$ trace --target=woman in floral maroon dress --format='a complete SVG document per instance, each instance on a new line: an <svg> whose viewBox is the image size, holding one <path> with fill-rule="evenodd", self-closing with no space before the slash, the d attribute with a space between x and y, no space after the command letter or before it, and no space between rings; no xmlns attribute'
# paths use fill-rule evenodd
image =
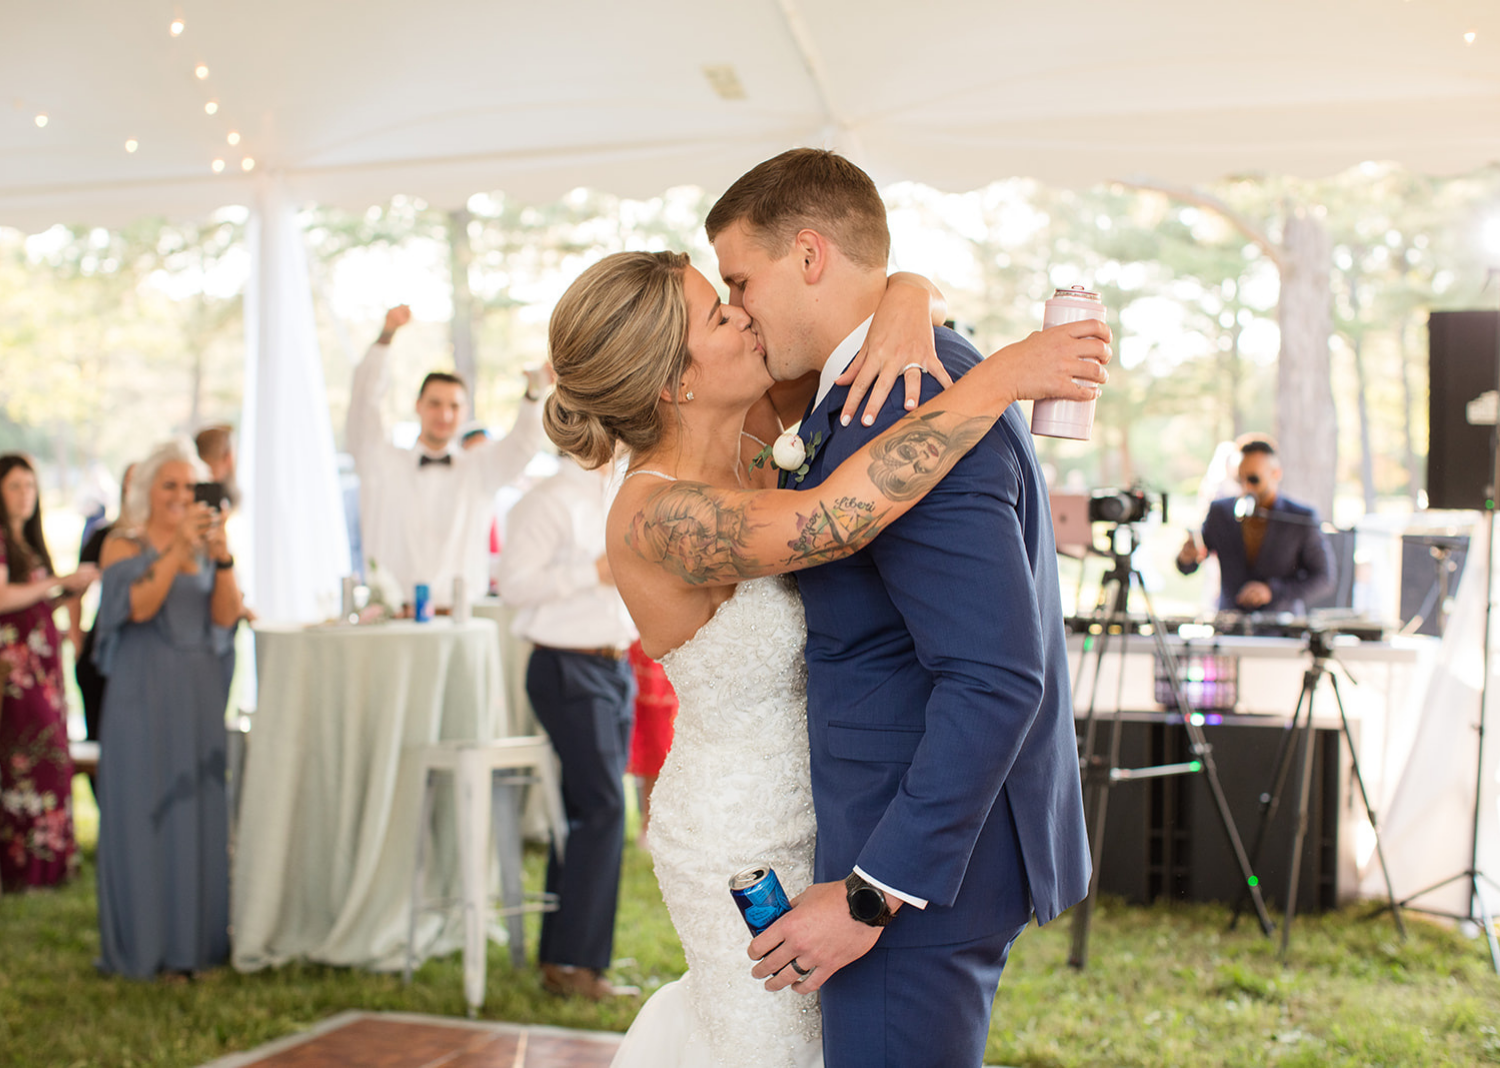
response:
<svg viewBox="0 0 1500 1068"><path fill-rule="evenodd" d="M71 805L72 762L69 756L59 635L52 617L57 600L77 598L98 574L91 565L61 579L55 576L43 535L36 477L30 461L17 453L0 456L0 637L0 879L6 891L57 884L65 879L76 862ZM76 624L76 600L70 607Z"/></svg>

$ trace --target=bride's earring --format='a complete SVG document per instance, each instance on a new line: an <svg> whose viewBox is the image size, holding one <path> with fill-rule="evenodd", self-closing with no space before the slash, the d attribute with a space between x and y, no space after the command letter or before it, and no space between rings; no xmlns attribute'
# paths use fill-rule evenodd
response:
<svg viewBox="0 0 1500 1068"><path fill-rule="evenodd" d="M694 399L694 395L691 391L687 391L684 396L684 401L691 401Z"/></svg>

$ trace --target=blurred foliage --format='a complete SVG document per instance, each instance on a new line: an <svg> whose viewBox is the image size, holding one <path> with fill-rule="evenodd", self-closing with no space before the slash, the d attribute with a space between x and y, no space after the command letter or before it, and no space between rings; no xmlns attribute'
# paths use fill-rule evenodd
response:
<svg viewBox="0 0 1500 1068"><path fill-rule="evenodd" d="M1480 222L1500 208L1500 168L1443 180L1370 163L1324 180L1236 177L1196 190L1162 190L1120 184L1064 191L1017 178L960 197L909 184L889 188L896 265L934 277L981 349L991 351L1037 327L1051 288L1080 283L1100 291L1117 337L1117 361L1092 443L1042 442L1042 456L1075 485L1116 485L1137 481L1193 494L1216 444L1249 430L1275 428L1277 243L1286 212L1302 208L1321 218L1334 240L1334 383L1340 438L1338 480L1358 511L1417 495L1426 447L1426 314L1429 309L1487 306ZM243 358L242 294L248 266L243 209L230 209L194 225L145 219L122 231L59 227L31 238L0 229L0 447L32 449L64 476L96 460L116 471L151 439L213 421L238 422ZM551 205L526 205L500 193L478 195L452 214L407 197L358 213L313 208L304 215L330 408L340 437L351 370L378 329L385 305L411 298L365 281L385 263L391 275L423 273L436 291L451 293L450 227L464 225L472 256L466 270L475 308L476 413L490 424L505 425L521 391L520 366L544 357L547 312L568 281L596 257L626 248L684 248L711 279L717 274L701 223L713 198L699 189L678 189L642 202L579 189ZM448 304L405 330L392 355L388 420L406 418L421 375L452 362Z"/></svg>

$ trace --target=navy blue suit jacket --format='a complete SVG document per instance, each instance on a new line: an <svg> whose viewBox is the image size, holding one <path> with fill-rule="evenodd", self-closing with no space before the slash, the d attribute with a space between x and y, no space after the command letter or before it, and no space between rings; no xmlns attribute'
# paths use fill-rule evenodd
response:
<svg viewBox="0 0 1500 1068"><path fill-rule="evenodd" d="M806 614L811 769L818 828L816 880L842 879L855 865L880 882L930 902L927 909L904 908L882 936L882 946L942 945L1016 929L1033 910L1044 923L1085 896L1090 872L1056 561L1047 492L1023 417L1015 405L932 493L857 554L798 574ZM904 414L898 387L872 427L837 425L847 388L837 387L802 423L802 437L824 436L800 489L813 489L843 460ZM937 329L937 353L955 379L979 362L979 353L953 331ZM933 378L923 377L923 400L939 392Z"/></svg>
<svg viewBox="0 0 1500 1068"><path fill-rule="evenodd" d="M1321 529L1316 510L1279 495L1268 513L1265 535L1254 566L1247 560L1241 526L1233 511L1239 498L1223 498L1212 502L1201 531L1205 547L1218 556L1221 574L1220 611L1243 611L1236 603L1237 594L1248 581L1264 581L1270 588L1274 598L1256 611L1305 613L1305 600L1320 595L1334 586L1336 575L1331 547ZM1185 573L1193 573L1198 564L1178 568Z"/></svg>

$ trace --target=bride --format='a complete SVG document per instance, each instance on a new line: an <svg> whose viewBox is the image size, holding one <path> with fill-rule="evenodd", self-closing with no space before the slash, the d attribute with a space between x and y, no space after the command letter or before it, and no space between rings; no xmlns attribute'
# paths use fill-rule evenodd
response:
<svg viewBox="0 0 1500 1068"><path fill-rule="evenodd" d="M617 587L636 621L646 653L661 661L680 698L675 741L655 788L648 843L661 889L690 967L685 977L660 989L642 1009L615 1058L616 1068L714 1065L801 1068L822 1064L817 998L767 990L749 972L747 929L727 890L729 877L755 862L770 862L789 895L811 884L815 832L805 717L804 617L789 573L855 553L926 494L1018 398L1092 399L1106 377L1095 344L1077 344L1068 326L1040 332L997 353L852 456L814 491L778 491L774 464L752 462L784 429L778 412L801 413L817 382L773 383L753 324L743 309L725 305L684 254L634 252L611 255L585 271L559 302L549 328L549 350L558 383L544 410L547 433L586 467L598 467L625 450L629 467L607 521L608 558ZM893 275L871 330L865 370L854 367L839 381L878 379L870 398L876 408L910 356L939 373L928 316L941 320L941 300L920 277ZM898 492L888 475L914 467L921 473ZM929 453L919 464L902 458L918 445Z"/></svg>

